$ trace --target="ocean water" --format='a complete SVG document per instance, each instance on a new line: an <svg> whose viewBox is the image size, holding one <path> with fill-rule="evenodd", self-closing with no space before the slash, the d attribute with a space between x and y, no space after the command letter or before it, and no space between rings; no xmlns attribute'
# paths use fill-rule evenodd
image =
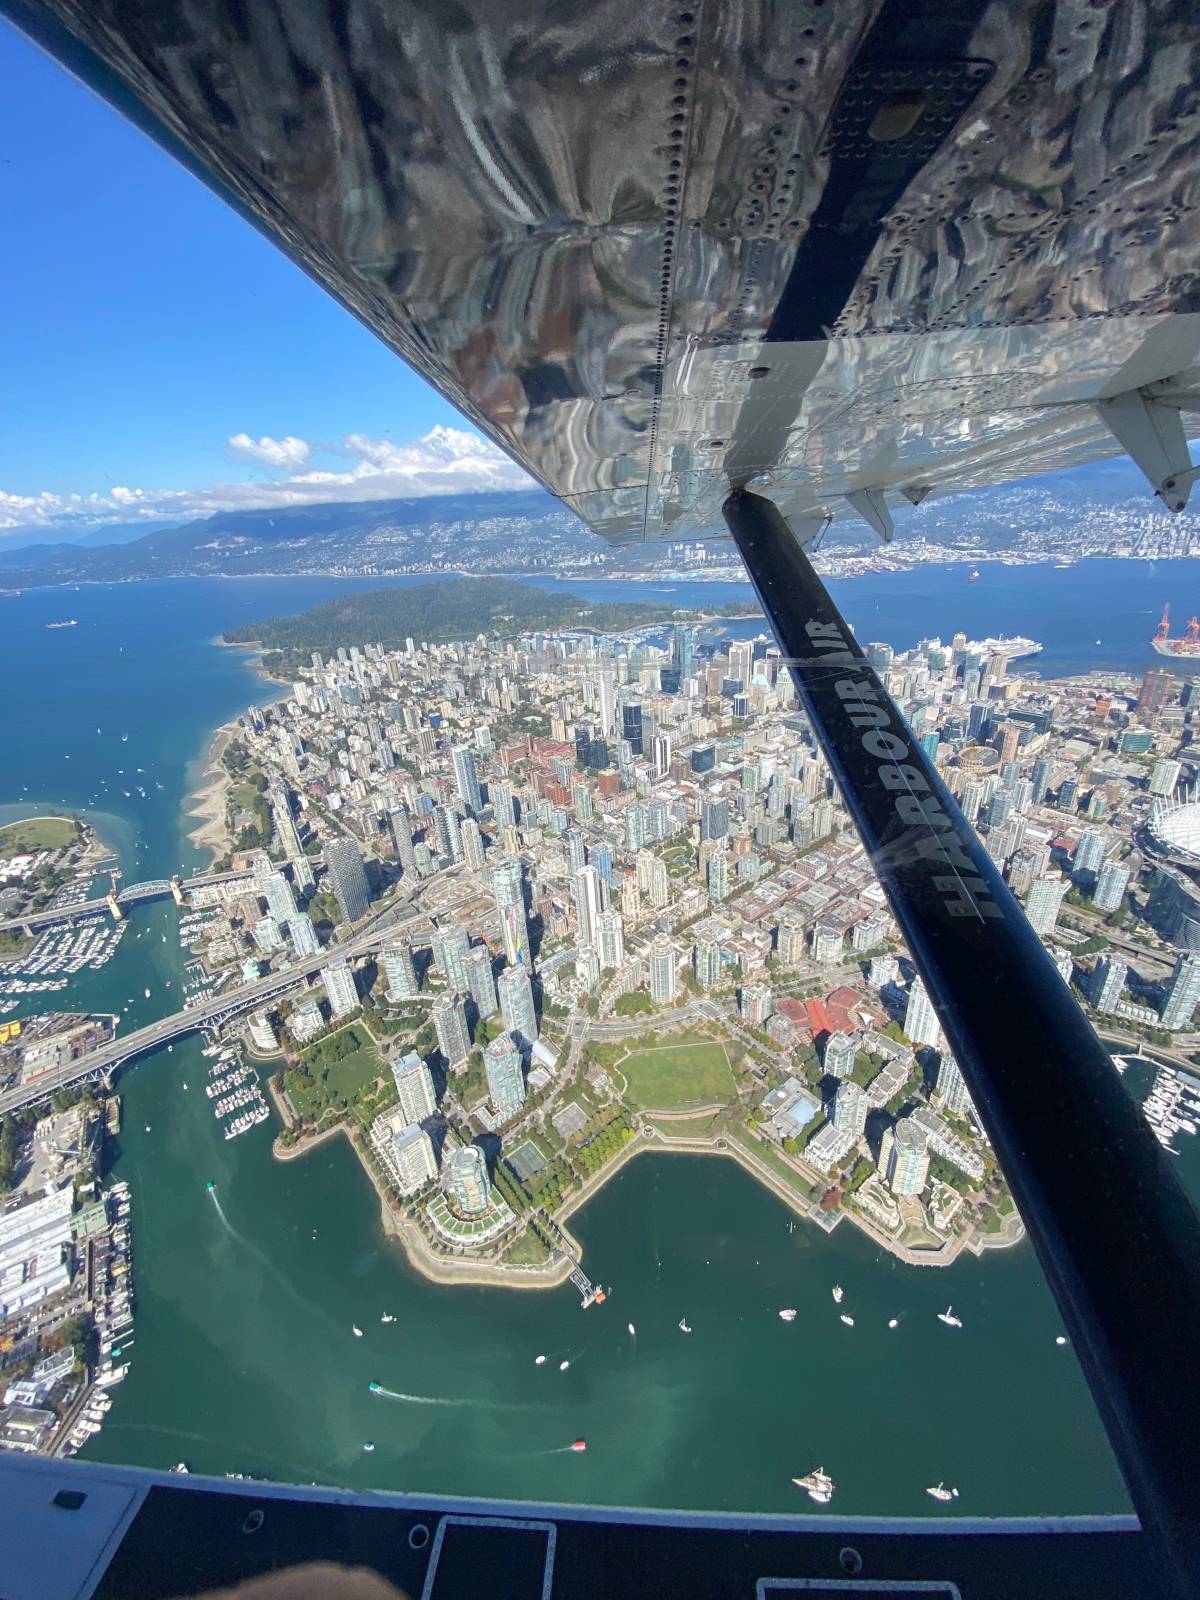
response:
<svg viewBox="0 0 1200 1600"><path fill-rule="evenodd" d="M1054 1344L1059 1319L1028 1245L936 1270L902 1266L845 1224L831 1237L801 1224L733 1163L705 1157L640 1157L574 1218L590 1274L613 1287L608 1304L583 1312L569 1287L541 1294L435 1286L416 1276L380 1228L376 1197L344 1140L288 1164L271 1160L272 1123L226 1143L209 1113L198 1043L186 1042L144 1059L120 1080L125 1119L112 1164L133 1188L137 1321L131 1371L89 1456L163 1467L183 1458L198 1472L244 1471L300 1481L618 1504L806 1511L811 1505L788 1480L822 1463L838 1482L836 1506L849 1512L936 1513L923 1488L941 1479L959 1486L964 1514L1124 1510L1125 1495L1071 1350ZM60 805L89 811L131 877L158 876L201 859L186 844L180 806L215 726L271 691L240 653L211 642L232 623L294 611L364 584L359 579L194 580L37 592L0 600L0 663L10 688L0 819ZM1193 564L1105 562L1065 571L987 566L973 585L960 567L843 581L836 594L860 637L908 646L922 636L1024 632L1044 641L1043 672L1142 667L1163 600L1187 616L1200 572ZM172 905L139 908L115 960L52 1001L120 1011L130 1029L175 1008L181 964ZM694 584L669 586L675 603L716 609L749 590ZM589 598L655 597L665 586L568 583ZM841 1281L856 1327L843 1327L829 1293ZM934 1315L952 1301L965 1326L951 1332ZM1200 1175L1191 1140L1180 1160L1190 1184ZM76 629L47 630L46 621L74 616ZM800 1313L789 1327L776 1314L787 1304ZM371 1395L372 1379L398 1398ZM583 1434L586 1456L566 1451ZM756 619L729 630L758 633Z"/></svg>

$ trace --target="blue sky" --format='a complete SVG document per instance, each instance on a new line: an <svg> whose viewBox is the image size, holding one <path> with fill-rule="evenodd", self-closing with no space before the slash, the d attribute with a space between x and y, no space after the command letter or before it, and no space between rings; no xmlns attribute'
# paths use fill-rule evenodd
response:
<svg viewBox="0 0 1200 1600"><path fill-rule="evenodd" d="M0 21L0 195L10 243L0 254L0 301L5 307L4 427L0 432L0 491L15 497L108 494L114 485L156 492L278 477L270 466L227 446L238 435L336 443L353 434L385 460L388 444L415 440L436 425L466 426L451 406L216 197L8 25ZM309 463L351 469L370 457L309 451ZM37 521L42 505L11 505L8 523Z"/></svg>

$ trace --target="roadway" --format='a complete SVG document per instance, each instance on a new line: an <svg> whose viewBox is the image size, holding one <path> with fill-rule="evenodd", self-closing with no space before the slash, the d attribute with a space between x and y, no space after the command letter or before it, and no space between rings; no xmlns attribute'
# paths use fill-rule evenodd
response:
<svg viewBox="0 0 1200 1600"><path fill-rule="evenodd" d="M112 1041L25 1084L0 1092L0 1116L47 1098L56 1091L100 1074L105 1075L130 1059L228 1016L257 1007L308 981L336 959L354 959L381 946L398 933L411 934L413 927L427 920L421 913L408 908L397 915L385 913L371 919L371 925L347 940L256 981L226 990L197 1006L176 1013Z"/></svg>

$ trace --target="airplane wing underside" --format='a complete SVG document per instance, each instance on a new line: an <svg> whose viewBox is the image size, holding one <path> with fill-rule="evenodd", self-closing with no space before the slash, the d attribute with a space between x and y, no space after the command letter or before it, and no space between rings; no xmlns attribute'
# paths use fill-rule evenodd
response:
<svg viewBox="0 0 1200 1600"><path fill-rule="evenodd" d="M1200 35L1187 0L778 0L594 0L356 0L245 6L240 0L6 0L8 14L211 183L588 524L616 543L723 530L719 506L733 484L771 497L789 517L863 516L882 531L905 502L1096 459L1138 439L1118 407L1102 418L1098 399L1166 394L1183 411L1200 407L1200 220L1197 213Z"/></svg>

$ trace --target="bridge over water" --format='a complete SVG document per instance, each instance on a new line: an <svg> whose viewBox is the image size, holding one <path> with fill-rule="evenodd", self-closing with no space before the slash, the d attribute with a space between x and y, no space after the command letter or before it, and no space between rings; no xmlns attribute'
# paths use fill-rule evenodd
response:
<svg viewBox="0 0 1200 1600"><path fill-rule="evenodd" d="M178 890L178 897L183 904L188 893L197 889L251 879L254 874L251 868L198 874L190 878L159 879L128 885L115 895L101 897L58 908L49 908L17 918L0 922L0 931L37 931L58 925L69 925L83 918L109 912L119 918L123 907L171 896Z"/></svg>
<svg viewBox="0 0 1200 1600"><path fill-rule="evenodd" d="M204 1027L222 1025L236 1016L279 999L295 989L304 988L332 962L340 958L353 959L377 949L402 934L418 945L428 942L429 935L420 931L426 919L418 913L410 912L385 925L378 925L350 940L298 961L294 966L224 992L199 1005L176 1012L132 1033L119 1037L31 1081L0 1092L0 1115L49 1099L56 1091L84 1082L108 1082L119 1067L142 1054Z"/></svg>

